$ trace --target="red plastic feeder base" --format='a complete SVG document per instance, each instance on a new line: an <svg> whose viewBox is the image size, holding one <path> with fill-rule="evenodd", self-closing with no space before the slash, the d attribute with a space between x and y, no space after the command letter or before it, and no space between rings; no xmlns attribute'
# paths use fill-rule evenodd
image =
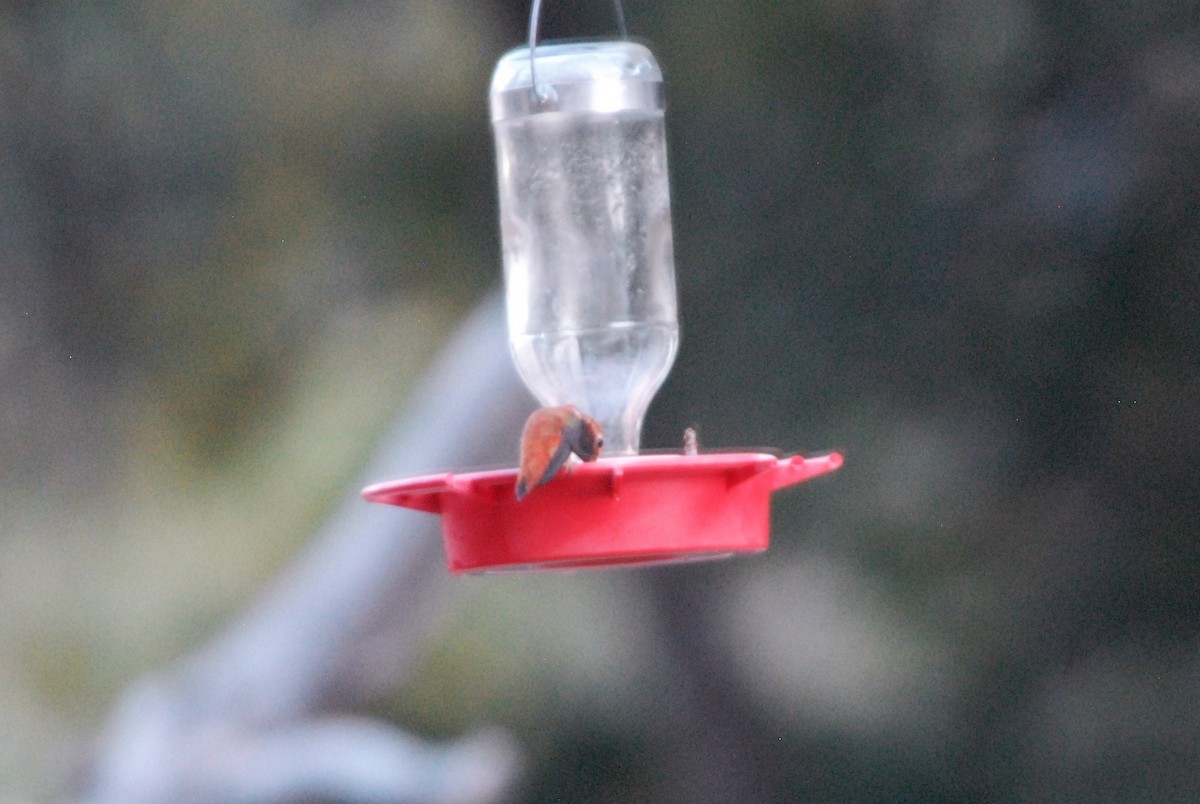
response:
<svg viewBox="0 0 1200 804"><path fill-rule="evenodd" d="M772 491L836 470L843 462L841 454L781 458L765 453L717 453L696 455L647 455L602 459L592 463L575 463L518 502L515 498L516 469L430 475L375 484L361 492L368 501L390 504L442 515L445 545L450 571L457 573L577 568L703 560L764 551L769 546L769 496Z"/></svg>

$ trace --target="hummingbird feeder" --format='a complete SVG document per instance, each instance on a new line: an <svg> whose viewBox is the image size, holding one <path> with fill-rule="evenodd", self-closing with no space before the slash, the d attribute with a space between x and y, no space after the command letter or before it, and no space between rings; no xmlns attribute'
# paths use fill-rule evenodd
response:
<svg viewBox="0 0 1200 804"><path fill-rule="evenodd" d="M456 573L635 565L709 559L763 551L768 548L770 492L838 469L841 455L779 457L765 452L698 452L691 429L679 454L638 454L642 418L674 361L679 335L667 165L662 72L648 48L627 40L619 0L615 4L621 39L538 45L539 0L533 0L528 46L512 50L499 60L491 82L490 105L497 157L500 219L510 350L522 380L543 405L579 412L603 437L603 453L557 471L568 455L564 437L545 477L521 480L521 499L517 494L519 469L440 474L374 484L362 492L366 499L441 515L449 568Z"/></svg>

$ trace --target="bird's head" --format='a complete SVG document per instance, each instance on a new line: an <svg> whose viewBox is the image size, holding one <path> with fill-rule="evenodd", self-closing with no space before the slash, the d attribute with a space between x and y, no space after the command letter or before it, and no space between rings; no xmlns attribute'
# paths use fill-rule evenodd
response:
<svg viewBox="0 0 1200 804"><path fill-rule="evenodd" d="M596 460L603 446L603 436L599 426L595 420L573 408L564 423L563 438L572 451L583 461L588 462Z"/></svg>

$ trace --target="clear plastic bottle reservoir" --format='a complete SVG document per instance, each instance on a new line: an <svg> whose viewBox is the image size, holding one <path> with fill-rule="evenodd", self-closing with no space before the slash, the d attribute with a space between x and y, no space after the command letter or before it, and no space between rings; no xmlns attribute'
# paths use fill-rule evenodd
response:
<svg viewBox="0 0 1200 804"><path fill-rule="evenodd" d="M544 405L573 404L597 419L604 433L606 454L631 454L637 452L643 415L672 365L679 344L661 71L649 50L630 41L538 45L533 71L528 47L502 56L493 74L490 101L497 153L500 216L510 343L517 369L529 388Z"/></svg>

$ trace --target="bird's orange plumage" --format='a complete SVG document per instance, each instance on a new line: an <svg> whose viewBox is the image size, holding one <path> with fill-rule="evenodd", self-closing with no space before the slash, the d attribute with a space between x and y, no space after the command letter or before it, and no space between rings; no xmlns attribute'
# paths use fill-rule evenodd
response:
<svg viewBox="0 0 1200 804"><path fill-rule="evenodd" d="M603 442L599 427L595 421L581 412L573 405L537 409L526 421L521 438L520 460L516 495L519 500L534 488L551 480L566 462L572 450L584 461L594 461L598 455Z"/></svg>

